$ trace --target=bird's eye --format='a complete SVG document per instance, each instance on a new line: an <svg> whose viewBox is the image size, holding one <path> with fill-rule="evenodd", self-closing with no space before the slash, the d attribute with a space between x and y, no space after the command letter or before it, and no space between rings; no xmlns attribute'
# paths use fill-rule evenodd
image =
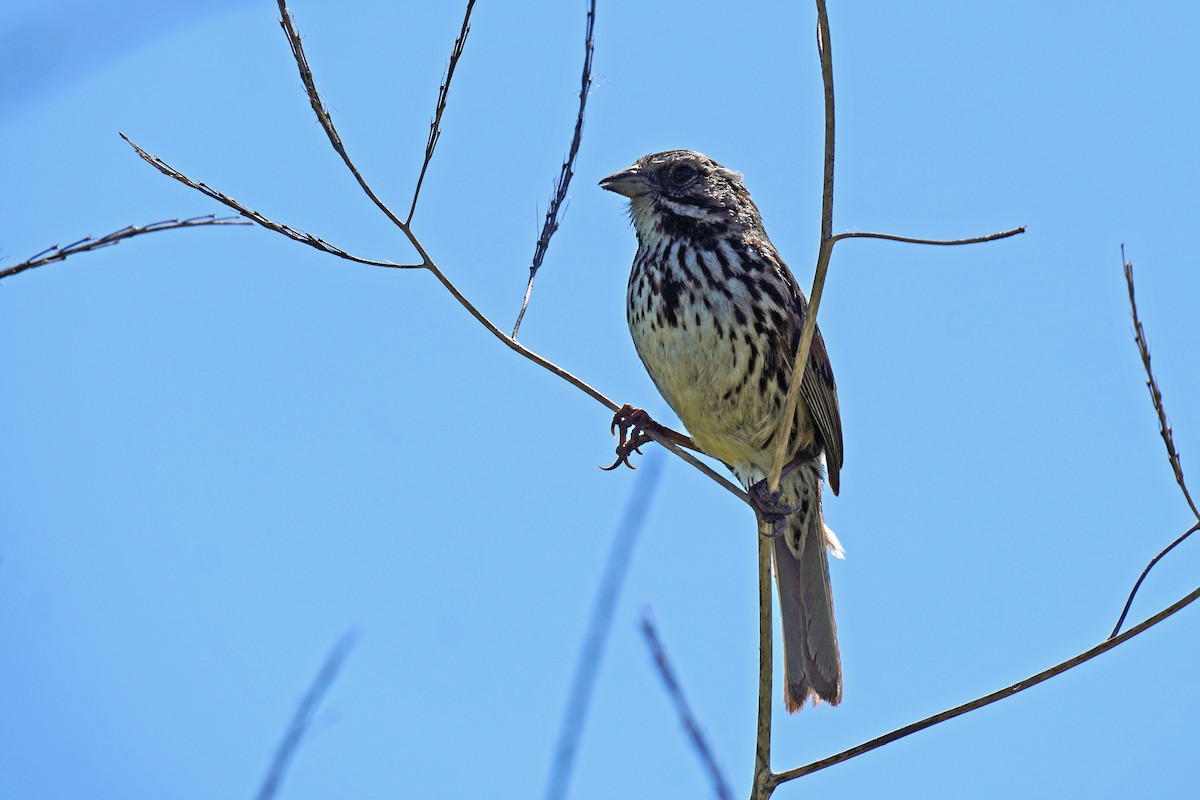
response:
<svg viewBox="0 0 1200 800"><path fill-rule="evenodd" d="M671 184L675 186L681 187L689 183L698 175L698 171L692 166L687 164L680 164L671 170L668 179Z"/></svg>

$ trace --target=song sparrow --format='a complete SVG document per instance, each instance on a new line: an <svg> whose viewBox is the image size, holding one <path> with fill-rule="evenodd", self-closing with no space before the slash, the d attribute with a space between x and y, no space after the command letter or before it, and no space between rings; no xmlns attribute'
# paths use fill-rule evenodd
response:
<svg viewBox="0 0 1200 800"><path fill-rule="evenodd" d="M628 198L638 246L628 284L627 316L635 347L655 384L682 421L698 448L728 465L746 487L759 491L770 468L799 337L807 312L807 299L764 231L760 214L738 174L697 152L678 150L644 156L625 170L603 179L599 185ZM783 532L772 545L784 635L785 701L789 711L799 710L808 699L836 704L841 700L842 680L826 549L841 557L841 545L824 523L821 509L822 453L831 488L836 495L844 452L835 382L820 330L816 331L787 450L791 462L782 482L782 502L791 508Z"/></svg>

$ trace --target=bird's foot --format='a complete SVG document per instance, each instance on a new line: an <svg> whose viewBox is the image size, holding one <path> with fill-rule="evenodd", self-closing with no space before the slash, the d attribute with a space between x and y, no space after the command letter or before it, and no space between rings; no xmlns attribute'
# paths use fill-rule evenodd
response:
<svg viewBox="0 0 1200 800"><path fill-rule="evenodd" d="M641 454L640 446L654 439L645 432L648 430L657 432L664 429L653 421L647 412L625 403L614 415L610 429L611 434L617 435L619 430L619 442L616 448L617 459L612 465L600 468L609 471L623 464L632 469L636 469L628 459L634 452Z"/></svg>
<svg viewBox="0 0 1200 800"><path fill-rule="evenodd" d="M788 516L796 512L799 508L782 503L782 490L776 490L772 492L768 487L766 478L750 486L748 492L750 503L760 523L760 529L764 531L764 535L775 538L783 534L786 529L786 521Z"/></svg>

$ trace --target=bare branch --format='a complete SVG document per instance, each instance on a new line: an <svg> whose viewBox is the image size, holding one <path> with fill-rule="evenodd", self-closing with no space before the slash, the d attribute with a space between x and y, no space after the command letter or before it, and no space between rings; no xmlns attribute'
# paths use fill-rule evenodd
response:
<svg viewBox="0 0 1200 800"><path fill-rule="evenodd" d="M315 84L315 80L302 45L301 39L295 28L292 18L286 6L285 0L277 0L281 17L280 24L286 35L299 71L300 76L313 110L334 149L339 155L362 189L377 207L396 225L404 232L408 233L408 224L401 221L375 193L367 183L349 157L328 111L320 97Z"/></svg>
<svg viewBox="0 0 1200 800"><path fill-rule="evenodd" d="M1135 339L1147 377L1147 386L1160 424L1160 434L1164 442L1171 467L1186 501L1196 518L1200 521L1200 511L1191 496L1186 484L1179 455L1174 442L1173 433L1164 408L1163 398L1151 366L1151 356L1142 324L1139 317L1136 302L1132 263L1125 259L1124 247L1122 244L1122 257L1130 304Z"/></svg>
<svg viewBox="0 0 1200 800"><path fill-rule="evenodd" d="M468 300L434 263L417 238L408 229L403 230L423 260L418 264L404 264L368 259L353 255L313 235L274 221L201 182L193 180L159 158L148 153L124 134L119 134L135 150L141 158L164 174L220 202L263 227L319 250L344 259L372 266L401 269L428 269L462 306L494 336L514 351L578 388L614 412L620 407L605 395L576 376L540 355L526 348L505 334ZM696 457L659 435L648 431L648 435L668 450L697 469L743 502L748 503L749 499L744 491Z"/></svg>
<svg viewBox="0 0 1200 800"><path fill-rule="evenodd" d="M567 158L563 163L535 250L530 269L530 274L520 310L511 335L513 339L517 338L520 326L529 303L535 277L543 261L552 237L559 227L559 212L566 198L569 185L574 173L574 163L580 147L586 104L592 80L591 76L594 47L593 35L595 18L595 0L589 0L585 31L585 53L582 72L578 112Z"/></svg>
<svg viewBox="0 0 1200 800"><path fill-rule="evenodd" d="M1120 616L1109 638L1119 635L1118 634L1130 610L1133 601L1144 580L1155 565L1172 550L1198 530L1200 530L1200 521L1193 526L1174 540L1174 541L1161 551L1150 561L1137 580L1127 599Z"/></svg>
<svg viewBox="0 0 1200 800"><path fill-rule="evenodd" d="M1180 600L1118 636L1112 637L1081 653L1052 667L997 691L902 727L864 743L800 767L775 774L773 786L816 772L856 757L917 732L1007 698L1055 677L1108 651L1140 634L1178 612L1200 598L1199 587Z"/></svg>
<svg viewBox="0 0 1200 800"><path fill-rule="evenodd" d="M335 679L345 659L357 640L357 634L348 631L341 637L328 654L321 668L308 688L275 752L271 765L257 795L257 800L272 800L277 794L289 764L302 742L311 724L317 708Z"/></svg>
<svg viewBox="0 0 1200 800"><path fill-rule="evenodd" d="M469 30L469 21L475 0L468 0L460 32L453 46L446 70L439 88L434 117L431 122L423 161L415 187L409 213L405 224L410 225L414 215L419 195L425 176L441 134L440 123L447 104L450 85L457 63L463 52Z"/></svg>
<svg viewBox="0 0 1200 800"><path fill-rule="evenodd" d="M871 232L844 232L833 236L830 241L835 242L845 239L861 238L868 239L875 239L915 244L941 246L952 246L973 244L989 242L1007 238L1024 233L1027 229L1023 226L1016 228L983 236L951 240L926 239Z"/></svg>
<svg viewBox="0 0 1200 800"><path fill-rule="evenodd" d="M582 651L573 677L545 794L546 800L563 800L566 796L578 746L592 697L596 677L611 628L617 601L629 567L634 547L644 525L647 512L653 501L663 466L662 456L655 452L648 455L643 469L634 484L613 541L592 609Z"/></svg>
<svg viewBox="0 0 1200 800"><path fill-rule="evenodd" d="M715 795L722 800L732 800L733 795L727 779L716 761L715 756L685 696L660 640L649 612L644 610L639 627L654 660L655 666L693 748L709 776Z"/></svg>
<svg viewBox="0 0 1200 800"><path fill-rule="evenodd" d="M909 243L944 246L980 243L1006 238L1025 232L1023 227L984 236L954 240L936 240L877 233L851 232L832 235L832 223L835 141L835 110L829 24L824 0L816 0L818 20L817 37L825 99L825 134L821 234L821 240L806 317L797 349L787 396L767 485L773 491L778 489L782 471L788 460L787 448L794 422L795 410L801 391L803 377L815 332L817 316L833 247L840 239L869 238Z"/></svg>
<svg viewBox="0 0 1200 800"><path fill-rule="evenodd" d="M374 260L356 256L311 234L274 221L201 182L193 180L161 159L148 153L123 133L118 134L132 147L141 158L162 173L190 187L236 211L244 217L268 229L321 251L351 261L373 266L402 269L416 269L425 268L426 264L400 264L395 262Z"/></svg>
<svg viewBox="0 0 1200 800"><path fill-rule="evenodd" d="M129 226L97 238L87 237L65 246L55 245L36 254L29 259L14 266L0 270L0 279L7 278L27 270L62 261L74 255L118 244L124 240L145 234L183 228L251 224L232 217L218 218L212 215L204 215L181 220L175 219L156 222L141 226Z"/></svg>

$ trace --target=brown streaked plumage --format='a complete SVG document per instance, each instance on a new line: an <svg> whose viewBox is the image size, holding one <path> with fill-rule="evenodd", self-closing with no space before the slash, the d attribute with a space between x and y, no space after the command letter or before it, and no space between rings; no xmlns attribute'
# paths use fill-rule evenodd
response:
<svg viewBox="0 0 1200 800"><path fill-rule="evenodd" d="M760 214L739 176L696 151L676 150L644 156L627 169L601 180L601 186L627 197L639 244L628 283L627 317L637 351L659 390L677 414L700 449L727 464L748 488L763 479L769 471L797 345L807 312L807 299L764 231ZM831 489L837 494L844 451L836 387L820 329L815 335L788 446L789 457L797 466L782 479L782 502L794 508L773 548L784 635L785 699L789 711L799 710L808 699L836 704L841 700L842 677L826 550L841 556L841 545L824 524L821 508L822 456Z"/></svg>

